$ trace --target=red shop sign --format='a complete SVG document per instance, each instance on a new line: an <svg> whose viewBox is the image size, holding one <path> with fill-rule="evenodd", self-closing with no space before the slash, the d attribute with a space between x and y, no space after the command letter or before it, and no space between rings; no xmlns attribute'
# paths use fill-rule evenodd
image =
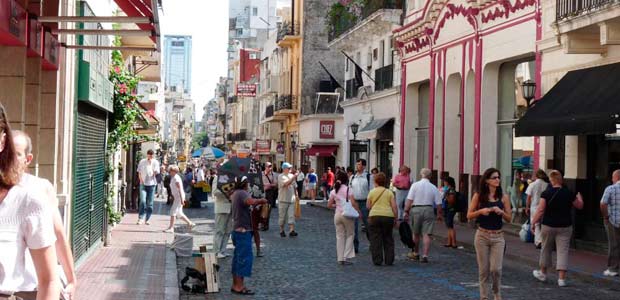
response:
<svg viewBox="0 0 620 300"><path fill-rule="evenodd" d="M256 152L260 154L269 154L271 149L270 140L256 140Z"/></svg>
<svg viewBox="0 0 620 300"><path fill-rule="evenodd" d="M13 46L26 46L26 38L27 16L26 10L19 5L15 0L2 0L0 3L0 45Z"/></svg>
<svg viewBox="0 0 620 300"><path fill-rule="evenodd" d="M335 121L331 120L323 120L321 121L320 122L320 136L318 136L322 139L334 139L335 133L334 135L335 127Z"/></svg>
<svg viewBox="0 0 620 300"><path fill-rule="evenodd" d="M28 22L27 37L27 47L28 51L27 53L28 57L34 57L41 56L42 52L42 41L43 29L41 24L37 20L33 18L29 18Z"/></svg>
<svg viewBox="0 0 620 300"><path fill-rule="evenodd" d="M59 56L59 43L57 39L48 31L46 31L44 37L43 51L42 70L58 70L58 66L59 64L58 60Z"/></svg>
<svg viewBox="0 0 620 300"><path fill-rule="evenodd" d="M237 87L237 96L251 97L255 97L256 95L256 85L254 84L238 84Z"/></svg>

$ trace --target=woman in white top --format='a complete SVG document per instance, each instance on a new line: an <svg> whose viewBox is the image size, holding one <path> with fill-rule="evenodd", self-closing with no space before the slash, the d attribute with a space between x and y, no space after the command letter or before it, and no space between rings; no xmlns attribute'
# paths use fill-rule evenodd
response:
<svg viewBox="0 0 620 300"><path fill-rule="evenodd" d="M20 179L17 157L4 108L0 103L0 250L0 270L5 270L0 272L0 299L10 299L13 297L32 296L19 293L23 291L31 291L36 287L38 300L57 300L60 296L60 287L56 267L55 236L53 222L53 215L50 207L46 205L44 196L27 190L17 185ZM37 279L25 277L25 256L27 249L30 253L37 273Z"/></svg>
<svg viewBox="0 0 620 300"><path fill-rule="evenodd" d="M183 184L180 175L178 175L179 171L178 166L174 165L170 165L168 171L171 177L170 185L172 194L174 199L173 203L170 209L170 223L168 228L163 232L167 232L171 233L174 232L174 226L176 217L180 218L188 224L190 232L195 225L183 212L183 206L185 203L185 194L183 188Z"/></svg>
<svg viewBox="0 0 620 300"><path fill-rule="evenodd" d="M548 187L549 178L543 169L538 169L535 175L536 179L533 183L529 185L526 191L527 201L525 213L530 217L530 222L531 226L535 227L534 234L535 234L534 243L537 248L541 248L542 239L541 228L541 224L532 224L532 222L534 215L537 210L538 205L540 201L541 195Z"/></svg>
<svg viewBox="0 0 620 300"><path fill-rule="evenodd" d="M336 184L335 182L334 189L330 192L330 196L327 204L329 208L335 208L334 223L336 232L337 250L337 254L338 264L343 265L350 265L353 263L347 260L355 257L354 245L355 225L355 219L343 216L343 209L344 203L348 200L361 217L361 212L353 196L353 192L348 185L349 181L346 173L341 171L337 173Z"/></svg>

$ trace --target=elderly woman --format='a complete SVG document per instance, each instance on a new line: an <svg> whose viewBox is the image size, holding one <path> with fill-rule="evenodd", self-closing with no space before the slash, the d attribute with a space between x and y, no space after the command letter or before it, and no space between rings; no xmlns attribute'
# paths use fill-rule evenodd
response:
<svg viewBox="0 0 620 300"><path fill-rule="evenodd" d="M556 267L559 277L557 282L560 287L566 286L566 274L568 267L568 258L570 241L572 233L572 208L583 209L583 200L580 193L576 195L563 185L563 178L560 172L556 170L552 170L549 174L550 184L551 186L542 193L538 207L532 223L536 224L542 219L542 226L541 230L542 242L542 246L539 263L541 269L533 271L533 276L541 281L545 282L548 269L552 266L552 256L553 246L555 243L557 255Z"/></svg>
<svg viewBox="0 0 620 300"><path fill-rule="evenodd" d="M168 228L163 232L167 232L171 233L174 232L174 228L175 220L178 217L187 223L190 231L195 225L183 212L183 206L185 203L185 194L183 188L183 181L179 173L179 167L175 165L170 165L168 171L170 173L171 179L170 185L172 194L174 201L170 209L170 223Z"/></svg>
<svg viewBox="0 0 620 300"><path fill-rule="evenodd" d="M0 299L19 299L23 298L45 300L60 299L60 289L58 277L56 271L57 258L54 245L56 240L54 229L52 208L47 204L44 196L18 185L20 178L18 162L13 140L4 108L0 103L0 250L0 283ZM30 253L36 272L36 277L30 276L26 269L26 250ZM22 292L36 290L38 292Z"/></svg>
<svg viewBox="0 0 620 300"><path fill-rule="evenodd" d="M399 168L399 173L393 177L393 185L396 189L396 200L398 211L398 220L402 221L404 209L405 204L409 189L411 185L411 179L410 175L411 171L409 167L404 165Z"/></svg>
<svg viewBox="0 0 620 300"><path fill-rule="evenodd" d="M393 265L394 259L394 241L392 232L398 221L396 218L397 214L397 205L393 193L385 187L387 179L384 173L380 172L374 176L374 182L376 187L371 190L368 195L367 206L369 210L369 231L370 249L372 256L373 263L380 266L384 260L386 265Z"/></svg>

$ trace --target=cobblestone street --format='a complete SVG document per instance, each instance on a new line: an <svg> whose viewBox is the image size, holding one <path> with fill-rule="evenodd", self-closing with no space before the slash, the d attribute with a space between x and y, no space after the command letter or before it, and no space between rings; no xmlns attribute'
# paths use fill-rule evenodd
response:
<svg viewBox="0 0 620 300"><path fill-rule="evenodd" d="M407 249L397 240L397 257L394 267L375 267L371 262L367 239L363 239L360 253L352 266L340 266L336 264L335 237L333 222L333 212L322 208L302 205L302 219L298 223L299 236L295 238L281 238L275 225L277 221L277 212L271 214L271 229L267 232L261 232L262 244L265 256L255 259L252 277L247 280L247 285L258 293L253 297L232 295L230 291L231 280L230 269L231 258L220 260L220 293L207 295L207 299L418 299L478 299L476 259L472 249L453 250L442 248L443 239L438 239L433 242L429 264L414 263L406 258ZM620 286L613 287L596 281L584 282L569 275L569 287L559 289L555 283L557 278L554 274L547 283L537 282L531 275L531 267L505 260L503 274L503 299L601 299L618 299ZM213 232L213 206L210 202L206 208L185 210L189 217L200 225L195 230L195 248L202 244L210 245ZM184 267L193 264L193 259L178 257L179 280L184 276ZM205 295L191 295L181 291L181 299L205 299ZM233 246L229 244L229 254Z"/></svg>

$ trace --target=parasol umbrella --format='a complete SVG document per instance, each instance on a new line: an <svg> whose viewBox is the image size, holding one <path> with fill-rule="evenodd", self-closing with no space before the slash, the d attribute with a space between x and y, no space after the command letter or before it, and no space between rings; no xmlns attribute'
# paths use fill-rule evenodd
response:
<svg viewBox="0 0 620 300"><path fill-rule="evenodd" d="M260 166L258 162L250 158L233 157L218 167L217 171L218 173L218 177L217 188L221 190L227 197L229 193L234 187L235 177L246 176L248 179L250 192L254 198L264 198L264 191Z"/></svg>
<svg viewBox="0 0 620 300"><path fill-rule="evenodd" d="M208 146L209 147L204 147L199 149L195 151L194 152L192 156L195 157L204 156L207 158L212 159L216 159L224 157L225 155L224 151L220 149L214 147Z"/></svg>
<svg viewBox="0 0 620 300"><path fill-rule="evenodd" d="M192 154L192 157L195 158L196 158L201 156L203 151L201 150L203 149L199 149L195 150Z"/></svg>

